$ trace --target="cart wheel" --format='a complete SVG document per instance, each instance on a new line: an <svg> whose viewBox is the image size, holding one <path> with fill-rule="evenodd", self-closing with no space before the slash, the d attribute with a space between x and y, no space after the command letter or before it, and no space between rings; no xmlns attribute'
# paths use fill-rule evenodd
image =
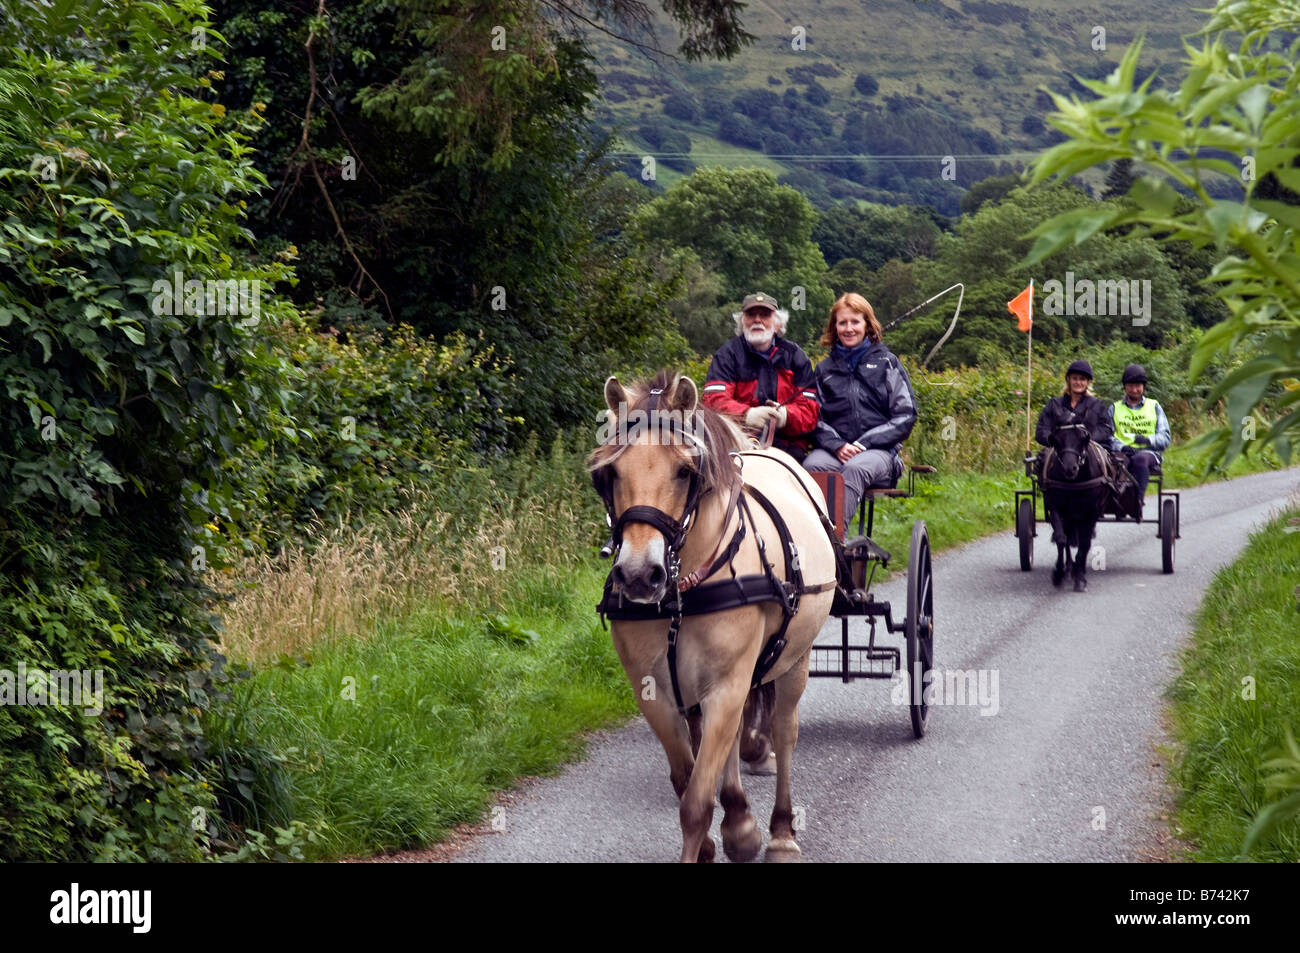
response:
<svg viewBox="0 0 1300 953"><path fill-rule="evenodd" d="M1022 497L1018 508L1016 520L1016 533L1019 543L1020 565L1021 571L1031 571L1033 562L1034 506L1032 499L1028 497Z"/></svg>
<svg viewBox="0 0 1300 953"><path fill-rule="evenodd" d="M1165 499L1161 505L1160 520L1160 530L1162 545L1162 569L1166 575L1174 572L1174 549L1177 532L1175 512L1175 502L1171 499Z"/></svg>
<svg viewBox="0 0 1300 953"><path fill-rule="evenodd" d="M924 702L925 676L931 669L933 662L933 601L930 545L926 525L922 519L914 522L911 540L908 573L907 602L907 614L904 624L906 643L909 686L911 693L910 714L915 737L920 738L925 734L928 705Z"/></svg>

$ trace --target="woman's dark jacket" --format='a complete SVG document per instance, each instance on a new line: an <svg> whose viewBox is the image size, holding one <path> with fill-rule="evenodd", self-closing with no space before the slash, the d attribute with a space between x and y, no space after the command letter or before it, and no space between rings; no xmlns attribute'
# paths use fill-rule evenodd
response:
<svg viewBox="0 0 1300 953"><path fill-rule="evenodd" d="M821 407L821 414L814 437L818 447L834 455L845 443L856 442L866 449L883 449L896 453L901 449L901 443L910 434L917 419L917 405L909 376L897 358L883 343L878 342L869 346L853 370L840 354L833 353L817 365L816 375Z"/></svg>
<svg viewBox="0 0 1300 953"><path fill-rule="evenodd" d="M1088 429L1091 438L1109 450L1113 431L1113 422L1110 405L1095 397L1085 394L1075 407L1071 408L1069 397L1061 394L1049 401L1040 414L1036 429L1036 441L1043 446L1051 446L1052 432L1058 427L1082 422Z"/></svg>

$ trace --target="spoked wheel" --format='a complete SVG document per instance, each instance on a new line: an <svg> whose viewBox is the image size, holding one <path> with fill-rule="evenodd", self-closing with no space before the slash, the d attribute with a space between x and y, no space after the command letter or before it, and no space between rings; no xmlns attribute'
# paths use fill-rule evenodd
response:
<svg viewBox="0 0 1300 953"><path fill-rule="evenodd" d="M1167 499L1162 502L1160 513L1160 532L1162 544L1162 569L1165 574L1171 574L1174 570L1174 556L1175 540L1177 533L1175 509L1175 502L1171 499Z"/></svg>
<svg viewBox="0 0 1300 953"><path fill-rule="evenodd" d="M1016 533L1019 543L1020 567L1022 571L1031 571L1033 562L1034 534L1034 503L1029 497L1022 497L1018 508L1016 520Z"/></svg>
<svg viewBox="0 0 1300 953"><path fill-rule="evenodd" d="M925 734L928 706L924 699L924 691L927 685L926 674L931 671L933 663L933 601L930 545L926 525L922 519L914 522L911 540L908 573L907 602L907 614L904 625L905 630L910 696L910 714L915 737L920 738Z"/></svg>

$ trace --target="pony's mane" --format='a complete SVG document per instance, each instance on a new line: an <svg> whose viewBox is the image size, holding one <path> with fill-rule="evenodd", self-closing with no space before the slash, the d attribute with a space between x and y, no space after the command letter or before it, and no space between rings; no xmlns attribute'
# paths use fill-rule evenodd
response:
<svg viewBox="0 0 1300 953"><path fill-rule="evenodd" d="M684 422L688 427L693 424L698 454L687 453L683 447L679 449L684 461L693 464L700 474L703 488L725 487L732 481L735 470L729 456L730 452L743 449L746 445L745 435L731 419L712 410L700 403ZM659 389L667 393L678 375L674 372L666 369L658 372L653 378L634 382L625 386L629 415L634 411L649 412L650 390ZM620 451L618 442L610 442L597 447L588 458L588 469L594 471L610 463ZM661 410L668 410L661 404Z"/></svg>

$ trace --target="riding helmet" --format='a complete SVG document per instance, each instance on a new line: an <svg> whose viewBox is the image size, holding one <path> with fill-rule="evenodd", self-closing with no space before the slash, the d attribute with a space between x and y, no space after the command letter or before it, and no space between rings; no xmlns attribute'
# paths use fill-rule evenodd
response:
<svg viewBox="0 0 1300 953"><path fill-rule="evenodd" d="M1127 366L1124 370L1122 377L1122 384L1135 383L1147 384L1147 377L1143 366L1135 363Z"/></svg>
<svg viewBox="0 0 1300 953"><path fill-rule="evenodd" d="M1066 377L1074 373L1078 373L1084 375L1090 380L1094 377L1090 364L1085 360L1075 360L1069 367L1066 372Z"/></svg>

